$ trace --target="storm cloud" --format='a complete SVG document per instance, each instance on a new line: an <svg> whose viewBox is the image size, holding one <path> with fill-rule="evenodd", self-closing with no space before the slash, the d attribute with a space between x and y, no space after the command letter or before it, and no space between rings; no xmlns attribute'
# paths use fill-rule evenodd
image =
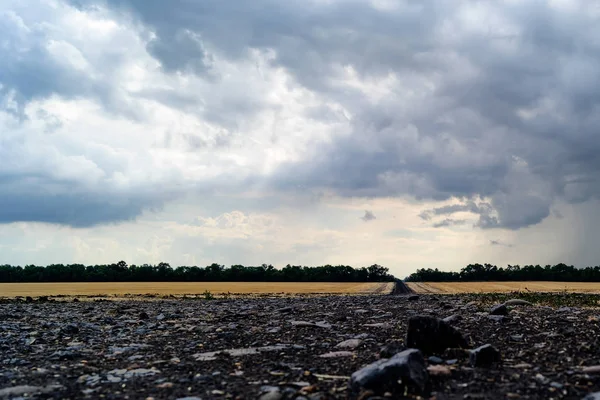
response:
<svg viewBox="0 0 600 400"><path fill-rule="evenodd" d="M545 221L557 201L575 204L599 198L600 104L600 9L591 2L355 1L312 2L259 0L253 2L126 0L122 1L41 1L35 11L17 1L8 1L0 8L0 32L2 36L0 75L0 128L3 132L1 153L8 160L0 170L0 222L35 221L82 226L129 220L186 194L226 187L234 195L252 191L270 193L325 192L348 198L407 198L419 201L455 201L457 205L435 207L420 214L438 228L462 224L464 218L452 218L457 212L474 214L477 228L518 230ZM75 125L86 118L88 129ZM76 111L84 103L88 114Z"/></svg>

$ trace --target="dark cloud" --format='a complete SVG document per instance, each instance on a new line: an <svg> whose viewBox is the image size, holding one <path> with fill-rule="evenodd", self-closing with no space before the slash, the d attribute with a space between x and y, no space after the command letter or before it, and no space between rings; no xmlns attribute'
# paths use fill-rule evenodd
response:
<svg viewBox="0 0 600 400"><path fill-rule="evenodd" d="M76 194L67 194L63 193L55 194L29 193L23 194L6 193L0 196L0 223L9 223L17 221L30 222L42 222L55 224L68 225L74 227L88 227L100 224L115 223L134 219L147 209L151 209L154 202L159 209L159 202L154 198L125 197L119 198L88 193Z"/></svg>
<svg viewBox="0 0 600 400"><path fill-rule="evenodd" d="M463 219L459 220L447 218L443 220L432 225L435 228L446 227L462 225L466 224L467 221Z"/></svg>
<svg viewBox="0 0 600 400"><path fill-rule="evenodd" d="M372 211L366 210L363 216L361 218L363 221L368 222L376 219L376 217Z"/></svg>
<svg viewBox="0 0 600 400"><path fill-rule="evenodd" d="M478 227L516 229L534 225L548 217L556 200L578 203L600 198L600 138L596 132L600 122L600 63L599 26L591 2L569 2L568 10L543 2L496 3L463 1L459 2L394 2L392 9L379 9L367 1L336 2L277 2L270 0L248 2L131 0L71 3L83 8L104 7L125 20L134 19L145 41L147 50L160 64L164 72L176 76L194 75L207 81L228 81L212 64L216 54L232 63L246 61L253 50L271 54L269 66L285 69L293 81L345 110L347 131L312 146L309 157L280 167L268 177L271 186L280 190L330 190L347 197L407 196L421 200L459 200L462 205L436 208L421 215L425 219L466 211L478 215ZM15 90L23 102L57 93L68 97L91 96L116 110L126 109L115 88L58 63L34 37L24 46L17 27L4 20L0 30L9 45L1 48L0 79L5 90ZM266 107L259 94L251 92L244 87L232 95L217 93L202 101L164 89L141 90L137 95L193 112L232 131L241 130L239 120ZM328 122L338 118L325 106L308 109L308 117ZM204 148L206 140L189 135L189 148Z"/></svg>

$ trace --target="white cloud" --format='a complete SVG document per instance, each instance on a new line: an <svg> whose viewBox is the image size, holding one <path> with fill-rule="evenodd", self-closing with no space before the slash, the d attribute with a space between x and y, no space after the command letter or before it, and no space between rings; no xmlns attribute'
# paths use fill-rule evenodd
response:
<svg viewBox="0 0 600 400"><path fill-rule="evenodd" d="M17 241L13 255L46 263L60 256L89 262L119 255L137 263L162 259L176 263L231 262L382 263L398 270L431 265L459 266L462 262L503 260L513 257L553 259L567 253L576 260L591 260L595 245L569 254L567 240L555 239L552 255L536 249L526 257L521 243L548 236L544 227L564 226L591 212L600 193L597 133L600 75L595 69L599 46L596 8L584 2L521 3L352 1L273 4L268 0L252 4L209 1L202 4L175 0L168 6L158 0L101 1L83 4L56 0L39 0L34 7L10 0L0 7L0 172L0 224L16 238L1 237L0 246ZM382 204L411 215L401 224ZM51 231L66 242L42 238ZM357 218L367 209L368 225ZM567 209L560 220L552 210ZM490 240L515 246L490 246ZM471 260L471 254L494 260Z"/></svg>

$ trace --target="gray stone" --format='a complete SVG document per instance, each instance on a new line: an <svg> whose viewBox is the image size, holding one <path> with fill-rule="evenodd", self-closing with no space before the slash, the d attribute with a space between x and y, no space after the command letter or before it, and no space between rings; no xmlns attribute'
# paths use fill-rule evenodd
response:
<svg viewBox="0 0 600 400"><path fill-rule="evenodd" d="M459 321L462 320L462 316L454 314L455 315L451 315L443 319L444 322L451 324Z"/></svg>
<svg viewBox="0 0 600 400"><path fill-rule="evenodd" d="M396 386L401 378L403 384L416 389L420 392L424 392L428 379L428 375L422 353L417 349L408 349L388 359L381 359L355 372L351 375L350 384L351 388L356 392L363 388L378 392L382 392L388 388Z"/></svg>
<svg viewBox="0 0 600 400"><path fill-rule="evenodd" d="M439 364L443 363L443 359L439 357L435 356L430 356L428 359L429 362L433 364Z"/></svg>
<svg viewBox="0 0 600 400"><path fill-rule="evenodd" d="M339 343L334 347L341 348L345 348L354 349L358 347L363 342L359 339L354 338L356 339L349 339Z"/></svg>
<svg viewBox="0 0 600 400"><path fill-rule="evenodd" d="M593 392L595 393L590 393L581 400L600 400L600 392Z"/></svg>
<svg viewBox="0 0 600 400"><path fill-rule="evenodd" d="M507 301L504 304L508 306L530 306L534 305L532 303L525 300L519 299L511 299Z"/></svg>
<svg viewBox="0 0 600 400"><path fill-rule="evenodd" d="M0 390L0 398L11 398L16 396L29 395L50 393L65 388L61 385L37 386L23 385L18 386L10 387L1 389Z"/></svg>

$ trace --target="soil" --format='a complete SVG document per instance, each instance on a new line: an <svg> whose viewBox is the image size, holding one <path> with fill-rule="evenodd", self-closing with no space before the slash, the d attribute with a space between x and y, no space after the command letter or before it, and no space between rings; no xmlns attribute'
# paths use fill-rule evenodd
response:
<svg viewBox="0 0 600 400"><path fill-rule="evenodd" d="M489 315L489 305L473 302L461 295L412 295L262 297L209 300L196 299L160 300L86 301L4 300L0 307L0 398L111 399L343 399L399 397L446 399L580 399L590 392L600 391L600 312L598 308L556 307L529 305L508 305L508 315ZM396 382L383 383L380 391L350 390L349 381L353 373L383 357L390 357L404 349L409 317L417 315L444 318L465 337L470 348L490 344L500 352L502 362L483 367L472 367L467 350L452 349L436 354L423 354L430 379L425 391L407 386L406 392L391 391Z"/></svg>

